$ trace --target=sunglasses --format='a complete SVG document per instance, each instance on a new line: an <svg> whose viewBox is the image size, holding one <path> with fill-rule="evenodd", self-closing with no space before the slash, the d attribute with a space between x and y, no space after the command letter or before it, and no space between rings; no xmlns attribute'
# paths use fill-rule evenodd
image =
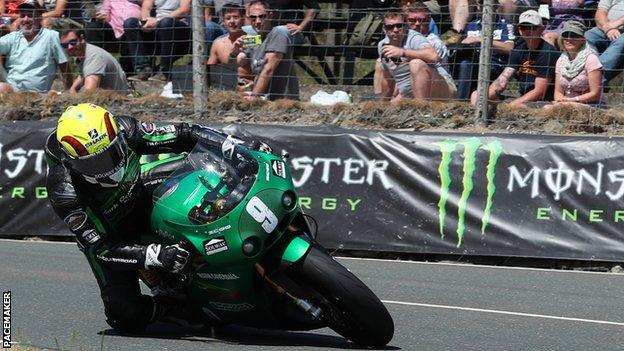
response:
<svg viewBox="0 0 624 351"><path fill-rule="evenodd" d="M532 31L540 27L541 26L525 25L519 25L518 28L525 31Z"/></svg>
<svg viewBox="0 0 624 351"><path fill-rule="evenodd" d="M33 10L20 10L19 13L19 17L22 18L27 17L31 18L35 18L37 11Z"/></svg>
<svg viewBox="0 0 624 351"><path fill-rule="evenodd" d="M268 16L265 14L261 14L263 15L248 15L247 18L253 21L255 21L259 19L262 20L263 20Z"/></svg>
<svg viewBox="0 0 624 351"><path fill-rule="evenodd" d="M407 21L410 23L414 23L421 22L419 23L427 22L430 20L427 18L409 18L408 16Z"/></svg>
<svg viewBox="0 0 624 351"><path fill-rule="evenodd" d="M585 37L576 33L570 32L565 32L561 34L562 38L567 39L580 39Z"/></svg>
<svg viewBox="0 0 624 351"><path fill-rule="evenodd" d="M391 31L395 29L403 29L403 23L398 23L394 24L384 24L384 29L388 31Z"/></svg>
<svg viewBox="0 0 624 351"><path fill-rule="evenodd" d="M70 47L74 47L78 45L79 41L78 39L74 39L67 42L61 42L61 44L62 48L66 49Z"/></svg>

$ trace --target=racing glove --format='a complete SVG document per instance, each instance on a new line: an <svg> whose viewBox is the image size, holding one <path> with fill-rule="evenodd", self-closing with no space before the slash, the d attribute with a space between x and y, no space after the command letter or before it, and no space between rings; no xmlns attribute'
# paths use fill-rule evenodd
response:
<svg viewBox="0 0 624 351"><path fill-rule="evenodd" d="M146 252L145 267L147 270L151 267L160 267L172 273L178 273L182 272L188 263L189 252L181 247L179 244L164 246L160 244L151 244L147 246Z"/></svg>

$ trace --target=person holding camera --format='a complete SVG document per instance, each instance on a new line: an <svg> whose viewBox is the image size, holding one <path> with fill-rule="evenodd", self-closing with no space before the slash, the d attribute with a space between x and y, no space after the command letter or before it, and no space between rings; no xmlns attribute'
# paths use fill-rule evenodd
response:
<svg viewBox="0 0 624 351"><path fill-rule="evenodd" d="M210 54L207 63L208 65L219 64L237 64L237 57L245 48L249 39L256 39L252 36L246 35L242 29L245 19L245 10L243 6L226 4L222 9L223 24L227 30L227 34L216 39L212 45L210 50ZM253 76L251 72L244 67L238 67L238 73L239 84L246 85L253 81Z"/></svg>
<svg viewBox="0 0 624 351"><path fill-rule="evenodd" d="M247 18L251 23L254 31L260 36L259 45L251 45L238 55L237 60L238 65L252 72L254 77L253 88L245 93L245 100L255 100L266 99L270 100L285 99L299 100L299 85L295 69L295 63L293 57L294 49L292 36L285 31L283 26L274 26L274 11L270 10L268 2L260 0L254 0L249 5L247 11Z"/></svg>
<svg viewBox="0 0 624 351"><path fill-rule="evenodd" d="M378 43L379 58L376 65L374 81L375 94L383 99L390 99L395 102L405 97L419 99L449 100L455 97L457 91L451 76L441 63L440 58L436 50L423 34L407 28L403 13L389 13L384 16L383 27L386 37Z"/></svg>
<svg viewBox="0 0 624 351"><path fill-rule="evenodd" d="M236 55L242 51L243 45L243 37L245 33L242 29L245 19L245 8L239 5L229 5L222 9L223 24L226 28L227 34L219 37L215 40L210 49L207 64L226 64L233 60L235 61Z"/></svg>

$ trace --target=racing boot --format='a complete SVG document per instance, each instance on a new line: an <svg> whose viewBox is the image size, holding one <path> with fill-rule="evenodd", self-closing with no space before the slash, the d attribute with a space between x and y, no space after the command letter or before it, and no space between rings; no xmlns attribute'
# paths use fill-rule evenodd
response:
<svg viewBox="0 0 624 351"><path fill-rule="evenodd" d="M168 296L154 296L155 305L156 307L153 322L163 322L177 325L185 329L194 330L199 330L209 328L212 326L208 318L204 317L200 310L198 308L194 308L187 302Z"/></svg>

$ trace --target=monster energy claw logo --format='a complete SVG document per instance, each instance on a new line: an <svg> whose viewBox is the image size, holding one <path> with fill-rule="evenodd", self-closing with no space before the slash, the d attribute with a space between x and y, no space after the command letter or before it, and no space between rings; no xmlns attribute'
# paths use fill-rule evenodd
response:
<svg viewBox="0 0 624 351"><path fill-rule="evenodd" d="M481 149L489 152L489 159L487 165L486 174L487 186L486 184L487 196L484 211L481 221L481 234L484 235L490 218L493 197L496 189L494 181L495 169L499 157L502 152L502 147L500 141L492 141L481 146L481 142L478 138L474 137L459 141L449 140L442 141L434 144L440 147L441 155L441 160L438 170L440 178L440 198L438 203L439 213L439 231L442 238L444 238L444 229L446 214L446 203L448 199L449 191L451 185L450 166L452 155L459 145L464 146L463 163L462 190L458 205L457 248L461 246L463 239L465 228L465 218L466 206L474 186L473 181L473 177L475 170L477 152Z"/></svg>

